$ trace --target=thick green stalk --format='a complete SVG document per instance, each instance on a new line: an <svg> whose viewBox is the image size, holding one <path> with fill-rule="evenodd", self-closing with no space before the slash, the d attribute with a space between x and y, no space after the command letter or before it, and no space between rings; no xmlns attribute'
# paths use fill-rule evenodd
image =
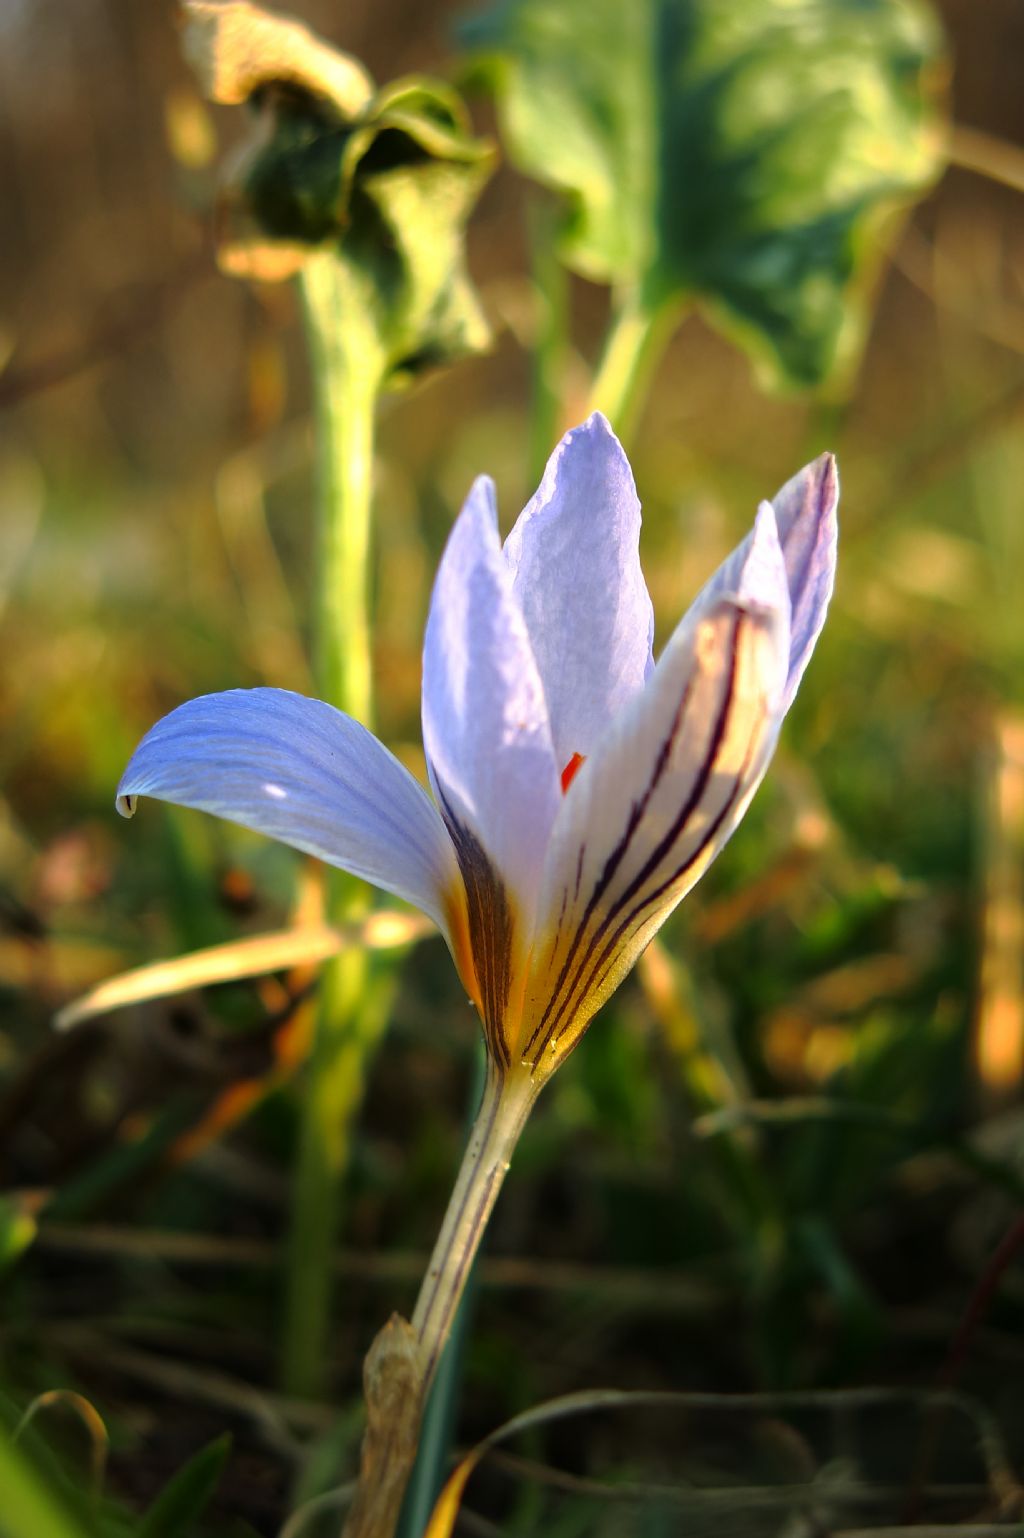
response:
<svg viewBox="0 0 1024 1538"><path fill-rule="evenodd" d="M314 658L317 686L323 697L367 724L373 711L368 578L376 400L382 384L382 353L373 323L353 302L353 288L340 257L323 253L306 262L301 279L314 380L317 460L316 591Z"/></svg>
<svg viewBox="0 0 1024 1538"><path fill-rule="evenodd" d="M369 726L372 716L371 636L368 586L375 408L383 373L381 348L366 309L352 302L352 285L341 258L331 253L313 257L302 270L302 285L314 380L318 464L314 660L319 695ZM283 1377L288 1392L311 1397L323 1390L330 1322L331 1256L338 1225L340 1184L348 1162L350 1123L361 1102L367 1061L383 1026L386 1010L381 977L374 979L366 952L350 951L328 965L322 974L295 1178L286 1283ZM348 923L366 907L365 889L340 872L328 872L327 921Z"/></svg>
<svg viewBox="0 0 1024 1538"><path fill-rule="evenodd" d="M617 297L601 360L591 389L590 408L601 410L610 420L616 432L627 446L635 428L655 369L678 323L681 311L678 301L660 303L647 299L640 288L625 290Z"/></svg>

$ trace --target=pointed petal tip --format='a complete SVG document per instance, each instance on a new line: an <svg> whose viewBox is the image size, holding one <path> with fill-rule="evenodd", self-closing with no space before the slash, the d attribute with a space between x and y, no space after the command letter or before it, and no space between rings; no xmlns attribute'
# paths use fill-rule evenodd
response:
<svg viewBox="0 0 1024 1538"><path fill-rule="evenodd" d="M781 535L785 543L791 525L800 516L823 528L834 530L840 490L837 459L832 451L824 451L811 461L791 479L775 498L776 512L779 518ZM789 490L796 493L791 505L787 504L786 494Z"/></svg>
<svg viewBox="0 0 1024 1538"><path fill-rule="evenodd" d="M741 563L733 574L736 600L740 606L769 611L775 614L789 616L790 602L784 555L776 512L771 502L764 500L759 505L749 543ZM724 590L727 594L731 590L727 585Z"/></svg>
<svg viewBox="0 0 1024 1538"><path fill-rule="evenodd" d="M839 481L837 459L832 451L824 451L806 464L789 479L773 498L784 542L791 524L799 519L821 521L834 516L839 494Z"/></svg>
<svg viewBox="0 0 1024 1538"><path fill-rule="evenodd" d="M538 491L533 501L547 503L557 496L560 480L564 486L590 474L612 484L624 481L628 497L636 498L635 483L628 457L609 420L602 412L595 410L582 422L564 432L549 455ZM532 503L523 512L530 513Z"/></svg>
<svg viewBox="0 0 1024 1538"><path fill-rule="evenodd" d="M823 625L834 583L837 556L839 480L835 455L826 451L804 467L782 487L773 500L785 557L792 608L791 659L787 701L791 702Z"/></svg>
<svg viewBox="0 0 1024 1538"><path fill-rule="evenodd" d="M589 447L621 459L628 467L628 460L623 447L609 419L599 410L594 410L580 423L565 432L553 452L552 461L557 460L561 453L568 449Z"/></svg>
<svg viewBox="0 0 1024 1538"><path fill-rule="evenodd" d="M778 522L774 506L768 499L762 499L758 506L753 527L754 541L779 543Z"/></svg>
<svg viewBox="0 0 1024 1538"><path fill-rule="evenodd" d="M635 480L629 458L610 421L601 411L595 410L581 423L565 432L550 456L542 482L541 490L556 483L560 473L576 478L594 474L608 488L617 487L620 495L639 512L640 507Z"/></svg>
<svg viewBox="0 0 1024 1538"><path fill-rule="evenodd" d="M461 509L462 514L474 514L477 516L490 517L497 526L497 496L495 481L485 473L475 477Z"/></svg>
<svg viewBox="0 0 1024 1538"><path fill-rule="evenodd" d="M814 471L819 482L822 509L834 514L838 502L839 492L839 481L838 464L835 454L830 451L823 451L812 464L810 468Z"/></svg>
<svg viewBox="0 0 1024 1538"><path fill-rule="evenodd" d="M499 518L495 483L488 475L479 475L473 481L462 505L449 528L443 560L447 558L456 562L469 561L472 565L481 551L490 551L495 546L500 547Z"/></svg>
<svg viewBox="0 0 1024 1538"><path fill-rule="evenodd" d="M584 421L571 431L576 432L589 431L602 433L618 442L617 436L608 417L600 409L594 409Z"/></svg>
<svg viewBox="0 0 1024 1538"><path fill-rule="evenodd" d="M138 796L134 794L123 792L119 790L115 802L116 811L123 817L127 819L134 817L137 806Z"/></svg>

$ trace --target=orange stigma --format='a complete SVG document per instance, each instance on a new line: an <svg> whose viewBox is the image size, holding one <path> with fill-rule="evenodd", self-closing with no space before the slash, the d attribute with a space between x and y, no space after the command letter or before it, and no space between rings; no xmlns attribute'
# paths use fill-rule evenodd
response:
<svg viewBox="0 0 1024 1538"><path fill-rule="evenodd" d="M563 794L567 792L576 774L585 760L583 755L578 753L573 754L561 773L561 786Z"/></svg>

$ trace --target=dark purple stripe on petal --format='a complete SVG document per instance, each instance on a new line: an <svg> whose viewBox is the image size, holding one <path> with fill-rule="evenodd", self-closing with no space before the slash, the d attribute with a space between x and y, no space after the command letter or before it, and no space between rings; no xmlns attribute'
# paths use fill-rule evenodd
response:
<svg viewBox="0 0 1024 1538"><path fill-rule="evenodd" d="M682 880L716 839L723 826L734 811L749 781L754 745L758 741L760 724L751 737L750 749L741 771L735 776L730 795L694 849L682 864L652 890L644 894L627 915L622 918L596 958L579 990L581 998L600 991L615 966L623 942L630 931L646 921L642 916ZM601 935L596 935L587 950L587 960L592 959ZM539 1044L537 1056L543 1054L551 1035L550 1031Z"/></svg>
<svg viewBox="0 0 1024 1538"><path fill-rule="evenodd" d="M466 892L470 945L481 994L480 1003L485 1037L492 1059L508 1068L510 1057L504 1029L511 984L511 963L515 921L507 890L479 840L457 819L443 791L439 791L442 815L454 845Z"/></svg>
<svg viewBox="0 0 1024 1538"><path fill-rule="evenodd" d="M673 745L683 721L692 678L688 680L669 733L660 750L652 778L643 796L633 805L625 833L603 869L586 908L546 1008L526 1045L526 1053L538 1057L588 991L581 983L597 947L625 907L629 906L682 836L706 792L726 732L733 700L739 645L745 615L737 613L730 636L728 675L722 701L703 759L682 808L637 875L607 909L586 946L571 982L566 987L569 971L580 950L588 925L625 855L669 761Z"/></svg>

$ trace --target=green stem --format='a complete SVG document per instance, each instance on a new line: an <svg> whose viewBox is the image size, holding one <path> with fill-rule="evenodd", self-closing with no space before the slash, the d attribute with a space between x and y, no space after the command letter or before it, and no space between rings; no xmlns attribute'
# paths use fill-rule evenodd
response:
<svg viewBox="0 0 1024 1538"><path fill-rule="evenodd" d="M318 466L314 657L320 696L369 726L372 716L372 681L368 583L375 407L382 380L381 350L371 324L353 304L342 261L332 253L313 257L302 270L302 285L314 379ZM362 1098L367 1062L387 1016L383 980L373 977L366 952L350 951L328 965L322 974L295 1176L287 1268L282 1378L287 1392L309 1398L323 1392L330 1323L332 1249L338 1228L340 1184L348 1162L350 1124ZM365 889L338 871L328 872L327 921L349 922L366 909Z"/></svg>
<svg viewBox="0 0 1024 1538"><path fill-rule="evenodd" d="M627 443L634 432L654 370L678 323L681 310L678 302L656 302L646 299L639 287L624 291L618 298L598 369L591 391L590 408L603 411L622 440Z"/></svg>
<svg viewBox="0 0 1024 1538"><path fill-rule="evenodd" d="M306 263L301 279L314 380L317 445L317 507L315 672L320 695L368 725L373 712L368 579L376 402L382 383L381 350L372 324L355 312L341 260L332 254L320 254Z"/></svg>

